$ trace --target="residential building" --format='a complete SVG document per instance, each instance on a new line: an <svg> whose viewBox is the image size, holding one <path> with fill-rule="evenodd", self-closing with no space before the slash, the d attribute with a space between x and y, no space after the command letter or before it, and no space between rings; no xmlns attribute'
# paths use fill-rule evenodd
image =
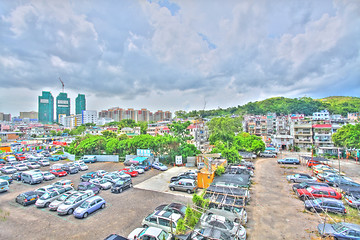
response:
<svg viewBox="0 0 360 240"><path fill-rule="evenodd" d="M313 113L313 115L312 119L315 121L329 121L330 119L330 115L328 111L326 110L320 110L322 111Z"/></svg>
<svg viewBox="0 0 360 240"><path fill-rule="evenodd" d="M38 118L39 122L44 123L52 123L54 120L54 99L51 93L47 91L43 91L41 96L38 97Z"/></svg>
<svg viewBox="0 0 360 240"><path fill-rule="evenodd" d="M359 121L360 117L360 112L356 112L358 113L349 113L347 114L347 118L349 122L354 122Z"/></svg>
<svg viewBox="0 0 360 240"><path fill-rule="evenodd" d="M112 108L107 110L103 110L99 112L99 118L110 118L114 120L115 121L120 121L124 119L130 119L136 121L134 122L142 121L149 122L154 121L158 121L171 120L171 116L172 116L171 112L167 111L163 112L162 110L158 110L157 112L153 113L148 110L144 108L140 110L135 110L132 108L124 109L117 107Z"/></svg>
<svg viewBox="0 0 360 240"><path fill-rule="evenodd" d="M97 111L95 110L85 110L83 111L82 112L82 124L93 123L97 124Z"/></svg>
<svg viewBox="0 0 360 240"><path fill-rule="evenodd" d="M313 144L313 136L312 125L310 122L308 123L295 122L293 125L294 146L304 149L311 148Z"/></svg>
<svg viewBox="0 0 360 240"><path fill-rule="evenodd" d="M290 135L273 135L272 138L272 142L273 146L279 149L283 149L284 150L289 149L290 146L294 145L294 137Z"/></svg>
<svg viewBox="0 0 360 240"><path fill-rule="evenodd" d="M38 112L32 111L30 112L20 112L20 119L27 119L25 118L32 119L38 119Z"/></svg>
<svg viewBox="0 0 360 240"><path fill-rule="evenodd" d="M142 110L138 110L137 113L137 121L140 121L149 122L150 118L149 120L150 111L146 109L140 109Z"/></svg>
<svg viewBox="0 0 360 240"><path fill-rule="evenodd" d="M82 116L81 114L66 116L66 114L60 114L59 117L59 123L63 125L66 128L73 128L81 125L82 123Z"/></svg>
<svg viewBox="0 0 360 240"><path fill-rule="evenodd" d="M332 125L330 124L315 124L311 127L313 128L314 137L314 145L317 147L333 147L332 138L331 140L332 132Z"/></svg>
<svg viewBox="0 0 360 240"><path fill-rule="evenodd" d="M71 115L70 114L70 98L68 98L67 93L61 92L56 98L56 121L59 122L59 116L60 114L64 114L67 116Z"/></svg>
<svg viewBox="0 0 360 240"><path fill-rule="evenodd" d="M86 110L86 102L85 95L83 94L78 94L77 98L76 96L75 105L75 114L82 114L82 112Z"/></svg>

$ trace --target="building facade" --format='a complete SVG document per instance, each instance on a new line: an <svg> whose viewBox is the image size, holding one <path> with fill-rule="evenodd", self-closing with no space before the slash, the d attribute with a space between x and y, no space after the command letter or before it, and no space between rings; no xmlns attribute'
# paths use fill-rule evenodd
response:
<svg viewBox="0 0 360 240"><path fill-rule="evenodd" d="M38 121L42 123L50 123L54 122L54 99L51 93L52 92L44 91L43 91L41 96L38 97Z"/></svg>
<svg viewBox="0 0 360 240"><path fill-rule="evenodd" d="M32 119L38 119L38 112L32 111L30 112L20 112L20 119L27 119L25 118Z"/></svg>
<svg viewBox="0 0 360 240"><path fill-rule="evenodd" d="M76 96L75 105L75 114L82 114L82 112L86 110L86 102L85 95L83 94L78 94L77 98Z"/></svg>
<svg viewBox="0 0 360 240"><path fill-rule="evenodd" d="M82 124L92 123L96 124L98 119L97 116L97 111L95 110L85 110L83 111L82 112Z"/></svg>
<svg viewBox="0 0 360 240"><path fill-rule="evenodd" d="M59 116L60 114L64 114L67 116L71 115L70 114L70 98L68 98L67 93L62 93L64 92L60 93L59 94L56 99L56 121L59 122Z"/></svg>

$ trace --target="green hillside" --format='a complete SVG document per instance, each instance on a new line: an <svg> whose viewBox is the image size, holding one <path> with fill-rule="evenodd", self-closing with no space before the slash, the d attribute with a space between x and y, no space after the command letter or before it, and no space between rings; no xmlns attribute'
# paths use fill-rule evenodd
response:
<svg viewBox="0 0 360 240"><path fill-rule="evenodd" d="M206 118L208 117L221 116L250 114L263 115L268 113L285 114L302 113L300 114L311 115L315 112L326 109L332 114L340 114L346 117L348 112L360 112L360 98L356 97L336 96L329 97L320 99L313 99L308 97L294 98L276 97L254 102L250 102L244 105L225 109L219 109L200 111L195 110L187 113L183 111L179 111L175 112L176 116L185 118L186 117L197 117L201 116Z"/></svg>

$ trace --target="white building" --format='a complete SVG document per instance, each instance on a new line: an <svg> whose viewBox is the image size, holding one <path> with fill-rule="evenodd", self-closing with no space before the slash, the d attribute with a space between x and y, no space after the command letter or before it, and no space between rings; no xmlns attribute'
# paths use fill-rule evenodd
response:
<svg viewBox="0 0 360 240"><path fill-rule="evenodd" d="M96 125L101 125L99 126L104 125L108 123L113 122L114 122L114 119L108 118L99 118L97 121Z"/></svg>
<svg viewBox="0 0 360 240"><path fill-rule="evenodd" d="M321 121L330 120L330 116L328 111L326 110L320 110L322 111L313 113L313 120L317 121L318 120L323 120Z"/></svg>
<svg viewBox="0 0 360 240"><path fill-rule="evenodd" d="M86 110L82 111L82 124L90 123L94 123L96 124L98 120L97 115L97 111L95 110Z"/></svg>

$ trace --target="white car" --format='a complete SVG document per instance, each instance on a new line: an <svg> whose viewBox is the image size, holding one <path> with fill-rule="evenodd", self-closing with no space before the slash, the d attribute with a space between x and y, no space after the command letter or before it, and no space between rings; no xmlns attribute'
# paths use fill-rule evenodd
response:
<svg viewBox="0 0 360 240"><path fill-rule="evenodd" d="M17 172L17 169L12 166L5 166L1 168L0 171L3 173L7 174L11 174Z"/></svg>
<svg viewBox="0 0 360 240"><path fill-rule="evenodd" d="M145 171L143 168L135 166L131 166L131 169L137 172L139 173L137 174L143 174Z"/></svg>
<svg viewBox="0 0 360 240"><path fill-rule="evenodd" d="M61 167L65 164L54 164L50 166L50 170L61 169L63 168Z"/></svg>
<svg viewBox="0 0 360 240"><path fill-rule="evenodd" d="M172 234L168 233L165 231L159 228L155 227L149 227L147 228L137 228L131 232L128 236L128 239L130 240L141 239L162 240L168 240L172 239Z"/></svg>
<svg viewBox="0 0 360 240"><path fill-rule="evenodd" d="M154 168L158 170L165 171L168 169L167 166L166 166L163 164L159 162L155 162L151 165L152 167L153 168Z"/></svg>
<svg viewBox="0 0 360 240"><path fill-rule="evenodd" d="M94 184L96 186L103 190L106 190L111 188L112 185L113 184L105 179L90 179L89 182Z"/></svg>
<svg viewBox="0 0 360 240"><path fill-rule="evenodd" d="M20 164L13 166L19 171L25 171L29 169L25 164Z"/></svg>
<svg viewBox="0 0 360 240"><path fill-rule="evenodd" d="M44 180L48 181L51 180L55 179L55 175L54 175L48 171L44 171L46 172L42 172Z"/></svg>
<svg viewBox="0 0 360 240"><path fill-rule="evenodd" d="M81 161L77 161L72 165L78 168L78 170L83 171L84 171L88 170L88 166L84 163L82 161L80 162Z"/></svg>

